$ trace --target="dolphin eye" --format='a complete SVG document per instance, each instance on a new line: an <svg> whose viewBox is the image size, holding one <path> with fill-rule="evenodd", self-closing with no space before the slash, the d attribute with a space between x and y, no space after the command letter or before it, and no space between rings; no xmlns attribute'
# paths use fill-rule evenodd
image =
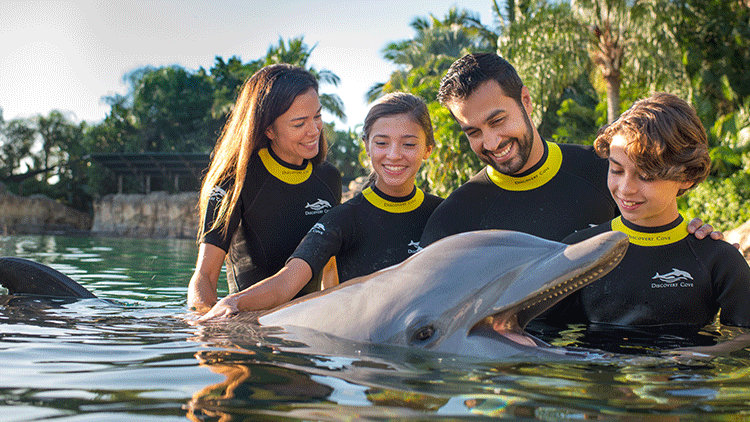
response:
<svg viewBox="0 0 750 422"><path fill-rule="evenodd" d="M413 341L423 342L428 340L432 338L435 333L435 329L433 325L429 325L421 328L413 335Z"/></svg>

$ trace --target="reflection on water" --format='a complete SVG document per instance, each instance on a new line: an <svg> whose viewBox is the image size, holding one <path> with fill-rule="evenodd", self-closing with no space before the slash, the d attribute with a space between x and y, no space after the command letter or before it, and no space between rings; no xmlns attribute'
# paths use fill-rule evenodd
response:
<svg viewBox="0 0 750 422"><path fill-rule="evenodd" d="M322 355L304 345L279 338L275 331L242 319L223 325L192 327L184 321L190 316L185 307L185 289L193 268L197 249L193 241L41 236L0 237L0 255L29 258L60 270L110 302L91 299L74 301L0 297L0 421L54 420L217 421L240 420L368 420L445 418L561 421L566 420L750 420L750 405L746 395L750 385L750 351L744 349L706 360L664 356L658 347L724 341L744 332L730 327L708 327L697 337L681 331L654 339L645 333L602 331L593 327L571 326L546 338L558 346L607 348L619 355L566 361L533 361L479 362L385 346L359 345L336 355Z"/></svg>

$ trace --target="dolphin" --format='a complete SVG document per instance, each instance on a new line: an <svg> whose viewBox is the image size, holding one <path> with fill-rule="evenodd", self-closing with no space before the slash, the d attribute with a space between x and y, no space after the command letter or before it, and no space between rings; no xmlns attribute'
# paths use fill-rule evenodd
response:
<svg viewBox="0 0 750 422"><path fill-rule="evenodd" d="M608 232L570 246L519 232L487 230L453 235L430 245L401 263L366 276L353 279L332 288L305 296L259 315L256 320L263 326L274 326L302 338L310 338L304 333L317 332L329 338L362 344L378 344L408 347L448 354L492 359L530 353L547 345L523 331L528 322L573 292L603 276L618 264L628 247L627 235L619 232ZM27 269L5 265L8 259L19 263L19 258L0 258L0 283L15 295L38 295L50 292L83 298L94 296L74 281L50 268L34 263Z"/></svg>
<svg viewBox="0 0 750 422"><path fill-rule="evenodd" d="M545 344L522 331L528 322L573 292L603 276L620 262L628 246L627 236L619 232L608 232L573 245L566 245L518 232L495 230L487 230L454 235L434 243L401 263L366 276L357 278L330 289L305 296L260 315L257 321L263 325L278 326L290 331L311 330L360 343L378 343L420 348L438 352L487 358L502 357L529 352L527 345L534 348Z"/></svg>

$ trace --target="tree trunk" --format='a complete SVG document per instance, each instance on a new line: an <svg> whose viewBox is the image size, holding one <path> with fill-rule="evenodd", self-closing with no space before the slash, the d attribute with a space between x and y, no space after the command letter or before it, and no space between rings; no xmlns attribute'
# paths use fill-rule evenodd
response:
<svg viewBox="0 0 750 422"><path fill-rule="evenodd" d="M619 71L614 71L604 77L606 85L607 101L607 117L608 123L611 123L619 117L620 113L620 76Z"/></svg>

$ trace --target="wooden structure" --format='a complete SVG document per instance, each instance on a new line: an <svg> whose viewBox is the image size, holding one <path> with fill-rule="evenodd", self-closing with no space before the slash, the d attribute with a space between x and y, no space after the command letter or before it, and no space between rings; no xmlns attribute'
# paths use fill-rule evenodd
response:
<svg viewBox="0 0 750 422"><path fill-rule="evenodd" d="M175 192L179 192L181 181L188 180L192 190L200 186L200 182L204 173L208 168L210 160L210 155L201 153L94 153L87 157L90 161L99 164L115 174L118 182L118 193L123 193L123 177L133 177L139 181L142 191L147 194L151 192L152 178L162 179L166 184L173 186Z"/></svg>

